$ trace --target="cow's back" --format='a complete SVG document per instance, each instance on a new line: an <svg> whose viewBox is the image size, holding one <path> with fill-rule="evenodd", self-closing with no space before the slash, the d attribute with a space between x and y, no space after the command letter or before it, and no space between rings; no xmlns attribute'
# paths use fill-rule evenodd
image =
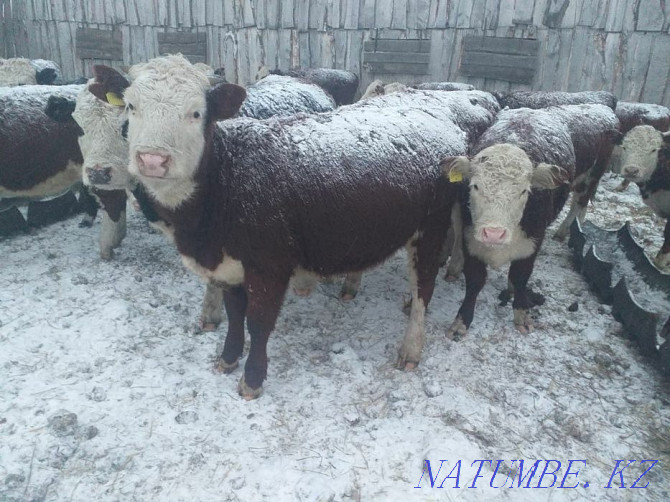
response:
<svg viewBox="0 0 670 502"><path fill-rule="evenodd" d="M639 125L649 125L662 132L670 130L670 109L661 105L645 103L627 102L619 101L615 111L616 115L620 122L620 130L624 135L633 128Z"/></svg>

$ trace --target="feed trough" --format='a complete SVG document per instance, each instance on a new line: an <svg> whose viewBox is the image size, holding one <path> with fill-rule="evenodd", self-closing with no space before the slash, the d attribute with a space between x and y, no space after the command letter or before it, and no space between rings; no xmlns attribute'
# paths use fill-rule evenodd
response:
<svg viewBox="0 0 670 502"><path fill-rule="evenodd" d="M605 230L587 221L582 225L576 220L571 227L569 245L574 253L576 267L586 279L590 286L604 302L612 305L612 314L625 328L630 337L636 340L643 354L658 360L664 372L670 375L670 342L667 338L669 329L665 327L670 318L670 274L661 272L652 262L631 234L629 222L617 230Z"/></svg>

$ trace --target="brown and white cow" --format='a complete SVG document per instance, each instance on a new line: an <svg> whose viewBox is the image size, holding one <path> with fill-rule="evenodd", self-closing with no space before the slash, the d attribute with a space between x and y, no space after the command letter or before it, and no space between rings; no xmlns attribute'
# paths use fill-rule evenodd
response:
<svg viewBox="0 0 670 502"><path fill-rule="evenodd" d="M60 194L81 182L82 157L76 141L82 130L74 123L67 124L55 122L46 115L45 109L50 98L72 99L81 90L82 86L41 86L0 87L0 163L0 198L39 199ZM82 224L87 225L91 223L96 211L95 201L87 200L87 217ZM86 197L85 191L81 196Z"/></svg>
<svg viewBox="0 0 670 502"><path fill-rule="evenodd" d="M0 87L8 87L26 85L49 85L53 84L60 74L59 68L54 62L40 59L31 61L25 58L11 58L9 59L0 59Z"/></svg>
<svg viewBox="0 0 670 502"><path fill-rule="evenodd" d="M663 133L651 125L640 125L633 128L621 138L619 146L618 161L620 173L625 179L638 185L644 203L648 206L658 215L667 220L664 232L664 243L653 261L662 271L670 271L670 132Z"/></svg>
<svg viewBox="0 0 670 502"><path fill-rule="evenodd" d="M532 332L533 326L529 311L535 302L527 287L547 227L560 212L569 194L569 183L574 176L576 159L570 131L560 115L553 114L551 110L516 109L500 111L495 123L482 135L474 148L472 158L462 156L445 159L442 163L444 172L451 182L460 186L466 295L456 318L448 332L450 338L464 337L472 322L477 296L485 284L488 265L497 268L511 262L508 281L513 288L514 324L521 333Z"/></svg>
<svg viewBox="0 0 670 502"><path fill-rule="evenodd" d="M440 248L449 223L454 188L440 176L438 161L445 156L464 154L474 133L483 131L492 121L498 105L487 92L445 93L421 91L387 96L322 114L258 121L246 119L215 121L234 116L246 96L243 88L226 83L210 88L185 59L172 55L130 68L131 84L124 93L129 115L130 172L137 176L149 191L159 215L173 226L175 242L185 265L207 281L225 286L224 300L228 316L228 335L217 365L225 373L235 368L243 350L245 318L252 342L238 392L246 398L258 397L267 372L267 341L277 319L289 279L297 267L324 276L365 269L379 263L405 244L408 248L413 301L409 324L399 353L398 366L410 369L418 363L424 338L423 315L432 295Z"/></svg>

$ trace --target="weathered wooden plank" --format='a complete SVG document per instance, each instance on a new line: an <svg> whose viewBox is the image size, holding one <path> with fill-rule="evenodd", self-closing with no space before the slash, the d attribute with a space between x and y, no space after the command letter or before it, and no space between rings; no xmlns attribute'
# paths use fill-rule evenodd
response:
<svg viewBox="0 0 670 502"><path fill-rule="evenodd" d="M223 2L218 2L205 1L206 13L206 24L218 27L224 26L224 17L223 10L224 12ZM164 3L162 0L157 3L160 5ZM163 19L160 16L159 19Z"/></svg>
<svg viewBox="0 0 670 502"><path fill-rule="evenodd" d="M513 25L514 15L514 2L511 0L507 1L501 0L498 10L497 27L503 27L507 28ZM473 27L480 27L477 25L473 25Z"/></svg>
<svg viewBox="0 0 670 502"><path fill-rule="evenodd" d="M345 30L334 30L334 67L340 69L346 69L347 36Z"/></svg>
<svg viewBox="0 0 670 502"><path fill-rule="evenodd" d="M430 63L430 53L406 52L364 52L364 63L384 62L411 63Z"/></svg>
<svg viewBox="0 0 670 502"><path fill-rule="evenodd" d="M375 0L360 0L359 5L358 29L368 29L375 28Z"/></svg>
<svg viewBox="0 0 670 502"><path fill-rule="evenodd" d="M457 28L470 28L472 20L471 16L475 0L459 0L455 7L453 12L453 16L450 20L450 26Z"/></svg>
<svg viewBox="0 0 670 502"><path fill-rule="evenodd" d="M664 36L658 36L653 38L653 45L650 58L649 68L647 72L646 80L642 91L641 98L642 102L662 104L664 91L669 82L670 74L670 37Z"/></svg>
<svg viewBox="0 0 670 502"><path fill-rule="evenodd" d="M104 30L88 28L78 28L76 34L76 47L77 57L84 59L100 59L123 60L123 44L120 31L116 30Z"/></svg>
<svg viewBox="0 0 670 502"><path fill-rule="evenodd" d="M505 67L536 71L538 64L537 58L532 56L507 55L507 54L479 52L471 52L467 51L462 54L461 67L472 66L480 66Z"/></svg>
<svg viewBox="0 0 670 502"><path fill-rule="evenodd" d="M578 16L577 25L594 27L600 15L602 15L602 9L606 7L607 0L593 0L581 2L580 9Z"/></svg>
<svg viewBox="0 0 670 502"><path fill-rule="evenodd" d="M463 39L463 48L464 52L471 51L505 54L524 56L537 56L539 49L539 41L532 39L527 39L500 37L490 37L468 36Z"/></svg>
<svg viewBox="0 0 670 502"><path fill-rule="evenodd" d="M247 27L255 27L256 23L254 12L254 9L252 5L252 0L239 0L241 9L241 16L242 26Z"/></svg>
<svg viewBox="0 0 670 502"><path fill-rule="evenodd" d="M603 52L604 63L603 78L604 83L603 90L607 90L617 95L621 95L622 84L622 60L620 50L621 33L609 33L603 32L605 36L605 46ZM616 90L617 84L621 86L618 90Z"/></svg>
<svg viewBox="0 0 670 502"><path fill-rule="evenodd" d="M279 40L278 56L277 67L283 70L289 69L292 65L292 53L293 49L292 42L292 30L279 30L278 34Z"/></svg>
<svg viewBox="0 0 670 502"><path fill-rule="evenodd" d="M569 62L568 70L567 91L574 92L582 89L585 76L582 72L585 62L585 56L587 52L587 46L589 42L588 35L588 28L580 27L573 30L572 47L572 53Z"/></svg>
<svg viewBox="0 0 670 502"><path fill-rule="evenodd" d="M342 8L342 0L330 0L327 4L327 26L331 28L337 29L342 26L341 20Z"/></svg>
<svg viewBox="0 0 670 502"><path fill-rule="evenodd" d="M236 32L232 31L226 31L220 40L221 42L221 51L223 64L225 72L225 76L228 81L235 83L239 82L238 76L237 59L237 43Z"/></svg>
<svg viewBox="0 0 670 502"><path fill-rule="evenodd" d="M431 44L430 40L400 40L378 39L365 41L364 50L367 52L377 51L382 52L418 52L429 53Z"/></svg>
<svg viewBox="0 0 670 502"><path fill-rule="evenodd" d="M316 30L324 30L326 26L327 0L314 0L310 2L308 0L308 28Z"/></svg>
<svg viewBox="0 0 670 502"><path fill-rule="evenodd" d="M466 64L464 61L461 65L461 74L473 77L477 77L491 79L505 80L511 82L516 82L529 84L532 83L536 72L534 70L522 68L515 68L507 66L500 66L482 65Z"/></svg>
<svg viewBox="0 0 670 502"><path fill-rule="evenodd" d="M310 0L294 0L294 11L293 15L295 24L295 28L301 31L305 31L309 29L309 24Z"/></svg>
<svg viewBox="0 0 670 502"><path fill-rule="evenodd" d="M429 75L429 67L428 63L392 63L388 62L386 63L365 63L369 70L376 75L399 74L422 75Z"/></svg>
<svg viewBox="0 0 670 502"><path fill-rule="evenodd" d="M342 9L343 21L343 25L345 29L358 29L358 23L360 4L360 0L342 0L343 4Z"/></svg>
<svg viewBox="0 0 670 502"><path fill-rule="evenodd" d="M260 32L264 49L264 56L262 59L262 64L268 68L273 69L278 67L278 56L279 46L278 31L267 29Z"/></svg>
<svg viewBox="0 0 670 502"><path fill-rule="evenodd" d="M363 81L362 62L364 41L367 34L365 31L346 30L347 38L347 49L345 59L345 68L359 75L359 76Z"/></svg>
<svg viewBox="0 0 670 502"><path fill-rule="evenodd" d="M206 15L206 4L209 3L209 0L190 0L191 8L192 20L193 26L204 26L208 23Z"/></svg>
<svg viewBox="0 0 670 502"><path fill-rule="evenodd" d="M448 77L449 69L450 59L454 51L453 42L453 37L456 30L444 30L436 30L432 33L431 40L431 45L429 71L431 77L437 81L444 80Z"/></svg>
<svg viewBox="0 0 670 502"><path fill-rule="evenodd" d="M294 4L293 0L283 0L279 2L280 11L279 15L280 23L280 27L285 28L294 28L295 26L293 13L294 11Z"/></svg>
<svg viewBox="0 0 670 502"><path fill-rule="evenodd" d="M311 64L311 56L309 42L309 32L298 32L298 46L299 66L305 68L309 68Z"/></svg>
<svg viewBox="0 0 670 502"><path fill-rule="evenodd" d="M393 6L391 24L391 28L400 29L405 29L407 26L407 4L408 0L393 0Z"/></svg>
<svg viewBox="0 0 670 502"><path fill-rule="evenodd" d="M501 0L485 0L482 24L482 28L486 30L490 29L494 29L498 26L499 12L502 4ZM453 24L450 17L449 26Z"/></svg>
<svg viewBox="0 0 670 502"><path fill-rule="evenodd" d="M408 0L407 21L407 28L412 29L426 29L428 25L428 15L430 7L430 0Z"/></svg>
<svg viewBox="0 0 670 502"><path fill-rule="evenodd" d="M371 0L366 0L366 4L368 3L372 4L374 23L372 27L378 28L389 28L392 26L393 12L393 0L389 0L386 2Z"/></svg>
<svg viewBox="0 0 670 502"><path fill-rule="evenodd" d="M269 29L276 29L280 27L280 2L272 0L265 0L265 27Z"/></svg>
<svg viewBox="0 0 670 502"><path fill-rule="evenodd" d="M635 21L635 31L662 31L665 23L664 9L665 5L665 0L646 0L642 2L635 3L633 7L635 13L634 17Z"/></svg>
<svg viewBox="0 0 670 502"><path fill-rule="evenodd" d="M631 33L628 39L628 45L625 56L624 69L622 77L623 82L622 99L633 101L640 101L642 92L645 85L645 79L650 63L651 48L654 37L652 34L638 33Z"/></svg>
<svg viewBox="0 0 670 502"><path fill-rule="evenodd" d="M621 32L623 29L623 21L625 14L625 8L626 0L610 0L605 18L605 30L609 32Z"/></svg>
<svg viewBox="0 0 670 502"><path fill-rule="evenodd" d="M533 24L533 17L535 0L515 0L514 5L513 24Z"/></svg>

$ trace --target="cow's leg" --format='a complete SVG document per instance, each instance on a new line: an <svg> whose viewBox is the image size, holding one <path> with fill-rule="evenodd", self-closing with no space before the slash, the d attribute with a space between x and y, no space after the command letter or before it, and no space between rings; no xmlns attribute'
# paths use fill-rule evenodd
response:
<svg viewBox="0 0 670 502"><path fill-rule="evenodd" d="M230 373L237 367L244 348L244 323L247 306L247 295L243 286L233 286L235 287L219 288L223 293L223 298L228 320L228 329L222 353L217 358L215 367L217 371L225 373Z"/></svg>
<svg viewBox="0 0 670 502"><path fill-rule="evenodd" d="M412 299L409 318L403 341L400 348L396 365L399 369L412 370L419 364L425 337L425 312L432 297L436 278L439 270L439 252L445 239L446 227L441 221L436 221L428 228L424 229L424 232L410 241L407 246L408 258L408 265Z"/></svg>
<svg viewBox="0 0 670 502"><path fill-rule="evenodd" d="M98 206L98 202L85 185L83 184L79 190L79 205L85 214L78 227L91 227L97 214Z"/></svg>
<svg viewBox="0 0 670 502"><path fill-rule="evenodd" d="M655 265L660 269L667 272L670 267L670 219L668 219L665 226L664 233L664 242L661 248L656 256L654 260Z"/></svg>
<svg viewBox="0 0 670 502"><path fill-rule="evenodd" d="M223 298L224 294L222 286L212 282L208 282L206 286L206 290L203 302L200 320L200 327L202 331L215 331L221 322L222 320L222 316Z"/></svg>
<svg viewBox="0 0 670 502"><path fill-rule="evenodd" d="M110 260L113 256L113 249L119 246L126 234L126 204L127 196L125 190L96 190L94 194L99 198L104 211L102 221L100 237L99 241L101 258L105 260Z"/></svg>
<svg viewBox="0 0 670 502"><path fill-rule="evenodd" d="M532 332L534 327L529 313L530 309L533 305L533 301L527 287L527 284L534 268L534 263L537 255L537 251L530 256L524 259L513 261L510 267L509 274L509 281L513 284L514 292L513 308L514 314L514 323L517 330L524 334ZM539 249L541 243L541 239L537 244L537 249Z"/></svg>
<svg viewBox="0 0 670 502"><path fill-rule="evenodd" d="M340 298L344 301L349 301L353 299L357 294L359 290L361 282L362 276L362 272L353 272L346 275L341 291Z"/></svg>
<svg viewBox="0 0 670 502"><path fill-rule="evenodd" d="M318 280L318 276L312 272L303 269L298 266L294 272L291 282L294 293L299 296L309 296L316 286Z"/></svg>
<svg viewBox="0 0 670 502"><path fill-rule="evenodd" d="M464 246L464 272L466 284L466 292L465 297L456 318L450 327L447 332L447 337L451 339L458 340L466 335L474 317L474 311L478 294L485 284L487 275L487 268L485 263L476 257L472 256Z"/></svg>
<svg viewBox="0 0 670 502"><path fill-rule="evenodd" d="M262 275L251 272L245 272L245 283L244 287L247 294L247 305L246 312L247 326L250 336L250 348L243 375L239 383L238 392L245 399L249 400L258 397L262 391L262 384L267 374L267 342L276 322L283 300L289 279L288 272L283 279L278 273Z"/></svg>
<svg viewBox="0 0 670 502"><path fill-rule="evenodd" d="M463 243L463 227L461 209L460 203L456 203L452 209L451 218L451 227L453 230L453 245L452 245L450 258L445 277L446 280L452 282L458 279L463 271L464 264Z"/></svg>

